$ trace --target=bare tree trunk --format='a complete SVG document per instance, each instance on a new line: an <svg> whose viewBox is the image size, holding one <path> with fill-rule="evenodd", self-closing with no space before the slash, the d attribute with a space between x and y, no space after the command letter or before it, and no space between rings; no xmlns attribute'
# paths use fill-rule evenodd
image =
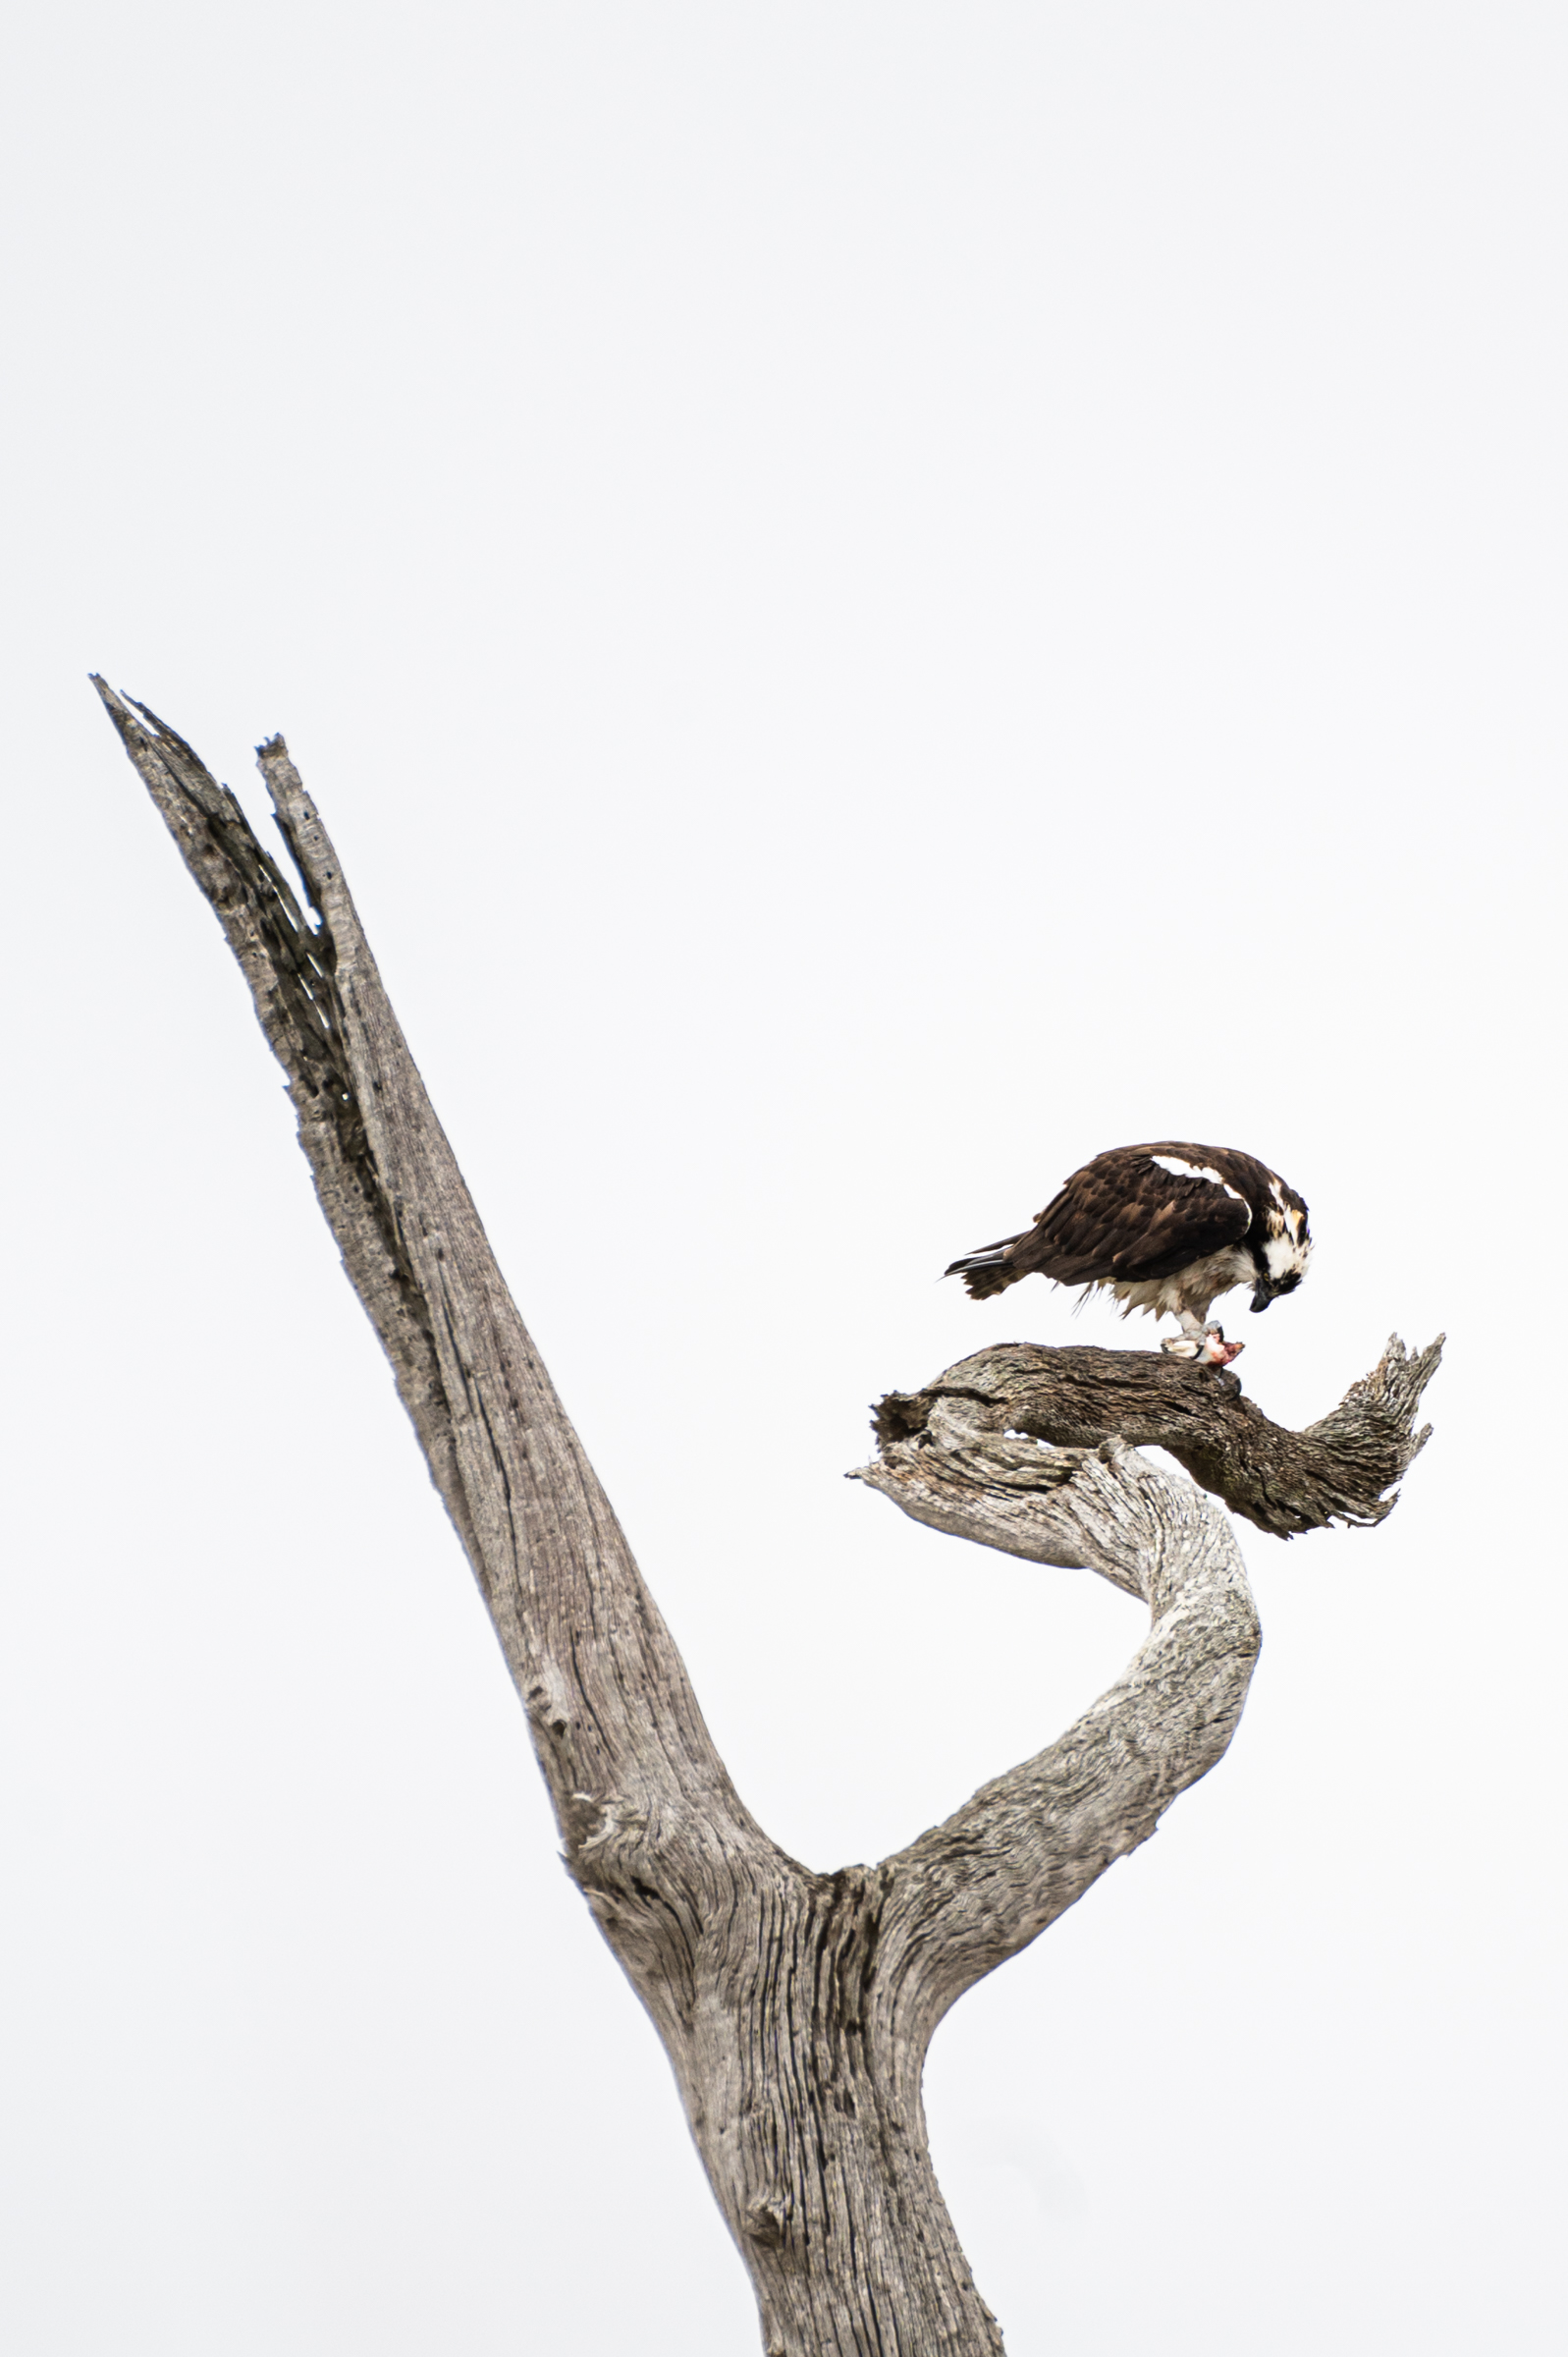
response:
<svg viewBox="0 0 1568 2357"><path fill-rule="evenodd" d="M1124 1675L1060 1740L980 1790L946 1821L878 1866L818 1875L782 1852L748 1814L714 1748L680 1660L512 1300L388 1001L332 848L280 738L258 759L317 922L312 924L233 799L172 730L95 681L108 711L239 959L288 1081L319 1198L483 1592L530 1725L574 1879L666 2043L713 2189L757 2289L765 2347L777 2357L973 2357L1001 2348L1000 2330L974 2286L931 2167L921 2097L923 2061L937 2022L968 1986L1031 1941L1111 1863L1150 1836L1167 1803L1221 1757L1242 1710L1260 1634L1230 1519L1208 1496L1145 1463L1118 1436L1128 1424L1175 1449L1185 1427L1196 1476L1269 1528L1313 1528L1331 1512L1368 1519L1415 1448L1410 1418L1436 1356L1389 1358L1323 1429L1267 1443L1232 1378L1123 1353L984 1353L917 1396L892 1395L879 1413L883 1457L859 1475L924 1520L1033 1560L1094 1569L1149 1602L1152 1627ZM1051 1367L1070 1357L1071 1417Z"/></svg>

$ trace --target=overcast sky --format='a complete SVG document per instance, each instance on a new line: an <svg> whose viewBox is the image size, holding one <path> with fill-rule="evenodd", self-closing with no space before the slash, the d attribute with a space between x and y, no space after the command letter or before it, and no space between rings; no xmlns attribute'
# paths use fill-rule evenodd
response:
<svg viewBox="0 0 1568 2357"><path fill-rule="evenodd" d="M989 5L275 0L267 9L54 4L9 32L4 172L10 1084L3 1595L0 2338L21 2357L736 2357L756 2323L652 2032L568 1880L500 1652L314 1203L284 1097L232 961L85 685L91 667L161 711L257 809L250 748L281 728L338 841L391 991L516 1293L672 1624L740 1790L776 1838L819 1868L881 1856L1063 1727L1134 1651L1141 1612L1089 1575L1029 1568L913 1526L856 1484L870 1401L998 1339L1154 1343L1036 1282L980 1307L937 1278L953 1255L1026 1224L1070 1170L1103 1146L1170 1135L1257 1151L1310 1199L1319 1253L1304 1290L1244 1330L1247 1390L1281 1422L1323 1414L1385 1343L1449 1334L1430 1446L1383 1529L1246 1544L1267 1633L1247 1716L1226 1762L1036 1946L967 1998L937 2036L927 2083L937 2167L1013 2357L1461 2357L1560 2347L1561 1933L1560 1070L1568 20L1552 5Z"/></svg>

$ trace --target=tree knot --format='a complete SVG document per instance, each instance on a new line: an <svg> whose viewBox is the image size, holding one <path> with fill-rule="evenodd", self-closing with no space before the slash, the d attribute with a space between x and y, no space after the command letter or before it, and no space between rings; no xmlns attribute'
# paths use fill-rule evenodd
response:
<svg viewBox="0 0 1568 2357"><path fill-rule="evenodd" d="M748 2202L742 2214L742 2227L748 2239L763 2248L779 2248L784 2241L788 2211L784 2197L776 2192L755 2197Z"/></svg>

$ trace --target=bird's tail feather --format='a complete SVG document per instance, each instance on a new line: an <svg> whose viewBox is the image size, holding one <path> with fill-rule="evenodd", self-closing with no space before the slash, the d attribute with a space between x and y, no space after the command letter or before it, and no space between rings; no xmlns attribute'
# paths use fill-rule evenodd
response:
<svg viewBox="0 0 1568 2357"><path fill-rule="evenodd" d="M977 1250L956 1260L944 1272L945 1276L959 1275L972 1298L983 1299L1000 1293L1025 1274L1008 1257L1012 1247L1024 1239L1022 1233Z"/></svg>

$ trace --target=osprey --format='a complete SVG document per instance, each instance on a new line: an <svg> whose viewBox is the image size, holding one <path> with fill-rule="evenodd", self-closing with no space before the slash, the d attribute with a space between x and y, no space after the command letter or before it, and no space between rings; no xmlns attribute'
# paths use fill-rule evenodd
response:
<svg viewBox="0 0 1568 2357"><path fill-rule="evenodd" d="M1226 1343L1220 1326L1205 1324L1213 1299L1240 1285L1253 1287L1252 1311L1259 1312L1299 1286L1312 1254L1306 1202L1258 1159L1238 1150L1168 1141L1108 1150L1075 1173L1028 1231L958 1258L944 1274L961 1276L972 1298L985 1299L1036 1271L1064 1286L1105 1287L1123 1304L1123 1311L1174 1312L1183 1331L1161 1345L1173 1355L1224 1366L1245 1346Z"/></svg>

